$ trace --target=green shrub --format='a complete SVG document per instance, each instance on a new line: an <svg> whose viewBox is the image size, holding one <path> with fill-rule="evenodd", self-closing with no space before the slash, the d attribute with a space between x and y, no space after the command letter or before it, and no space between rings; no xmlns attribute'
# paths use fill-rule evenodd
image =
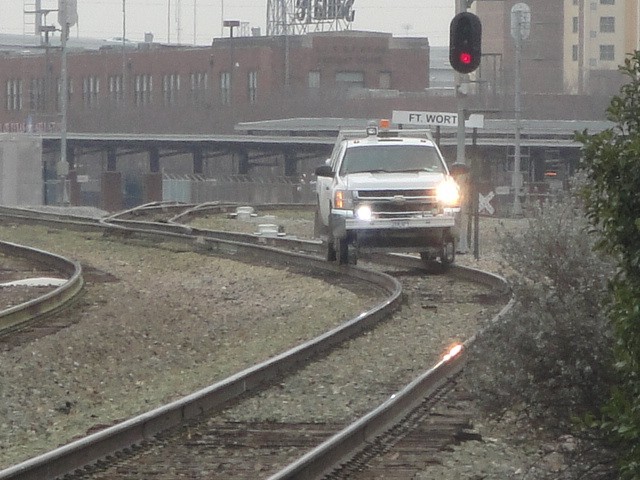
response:
<svg viewBox="0 0 640 480"><path fill-rule="evenodd" d="M640 479L640 52L627 58L620 70L628 76L628 83L621 88L620 95L614 97L607 111L608 117L615 126L596 135L581 134L577 137L583 142L583 166L588 178L588 184L584 191L585 204L591 225L600 232L602 240L597 247L602 251L609 252L615 256L619 270L611 283L612 301L609 311L615 338L615 355L618 378L618 383L604 412L605 416L603 427L610 432L624 454L623 478Z"/></svg>
<svg viewBox="0 0 640 480"><path fill-rule="evenodd" d="M520 232L504 234L501 239L502 252L509 268L518 273L509 276L517 301L511 312L503 319L487 328L476 343L470 377L485 406L492 410L523 408L532 419L542 420L553 426L566 426L573 417L597 412L608 395L612 369L611 353L612 343L608 324L601 307L607 296L607 284L612 271L610 262L593 253L593 237L587 234L588 223L576 198L568 197L548 203L536 211Z"/></svg>

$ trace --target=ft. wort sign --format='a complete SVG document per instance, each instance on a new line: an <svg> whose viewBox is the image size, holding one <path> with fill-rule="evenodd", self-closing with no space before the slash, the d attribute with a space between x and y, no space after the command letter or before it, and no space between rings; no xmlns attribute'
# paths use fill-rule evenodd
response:
<svg viewBox="0 0 640 480"><path fill-rule="evenodd" d="M458 117L457 113L430 112L410 111L393 111L392 122L399 125L429 125L438 126L457 127L458 123Z"/></svg>

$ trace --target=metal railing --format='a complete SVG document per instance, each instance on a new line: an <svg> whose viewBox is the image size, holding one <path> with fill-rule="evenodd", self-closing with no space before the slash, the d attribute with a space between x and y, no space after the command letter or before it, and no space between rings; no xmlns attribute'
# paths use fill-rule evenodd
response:
<svg viewBox="0 0 640 480"><path fill-rule="evenodd" d="M207 178L197 175L177 175L165 174L163 178L163 201L176 201L195 204L219 201L254 204L285 203L315 203L315 182L310 182L305 176L297 177L254 177L247 175L232 175L213 178Z"/></svg>

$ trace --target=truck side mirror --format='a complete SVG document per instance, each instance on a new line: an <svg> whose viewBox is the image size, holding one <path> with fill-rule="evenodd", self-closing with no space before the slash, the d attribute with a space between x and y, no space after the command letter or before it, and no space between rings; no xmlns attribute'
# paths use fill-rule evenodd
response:
<svg viewBox="0 0 640 480"><path fill-rule="evenodd" d="M331 166L327 165L323 165L321 166L316 168L315 172L316 176L321 177L333 177L333 172Z"/></svg>
<svg viewBox="0 0 640 480"><path fill-rule="evenodd" d="M468 174L470 171L469 167L465 164L459 163L455 163L448 167L450 175L454 177L455 177L463 175Z"/></svg>

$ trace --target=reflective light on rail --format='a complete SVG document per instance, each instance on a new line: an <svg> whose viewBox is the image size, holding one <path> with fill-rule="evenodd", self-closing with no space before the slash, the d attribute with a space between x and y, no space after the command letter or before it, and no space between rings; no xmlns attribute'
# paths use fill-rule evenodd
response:
<svg viewBox="0 0 640 480"><path fill-rule="evenodd" d="M454 344L449 350L443 357L443 361L448 361L452 359L462 352L463 346L462 344Z"/></svg>

